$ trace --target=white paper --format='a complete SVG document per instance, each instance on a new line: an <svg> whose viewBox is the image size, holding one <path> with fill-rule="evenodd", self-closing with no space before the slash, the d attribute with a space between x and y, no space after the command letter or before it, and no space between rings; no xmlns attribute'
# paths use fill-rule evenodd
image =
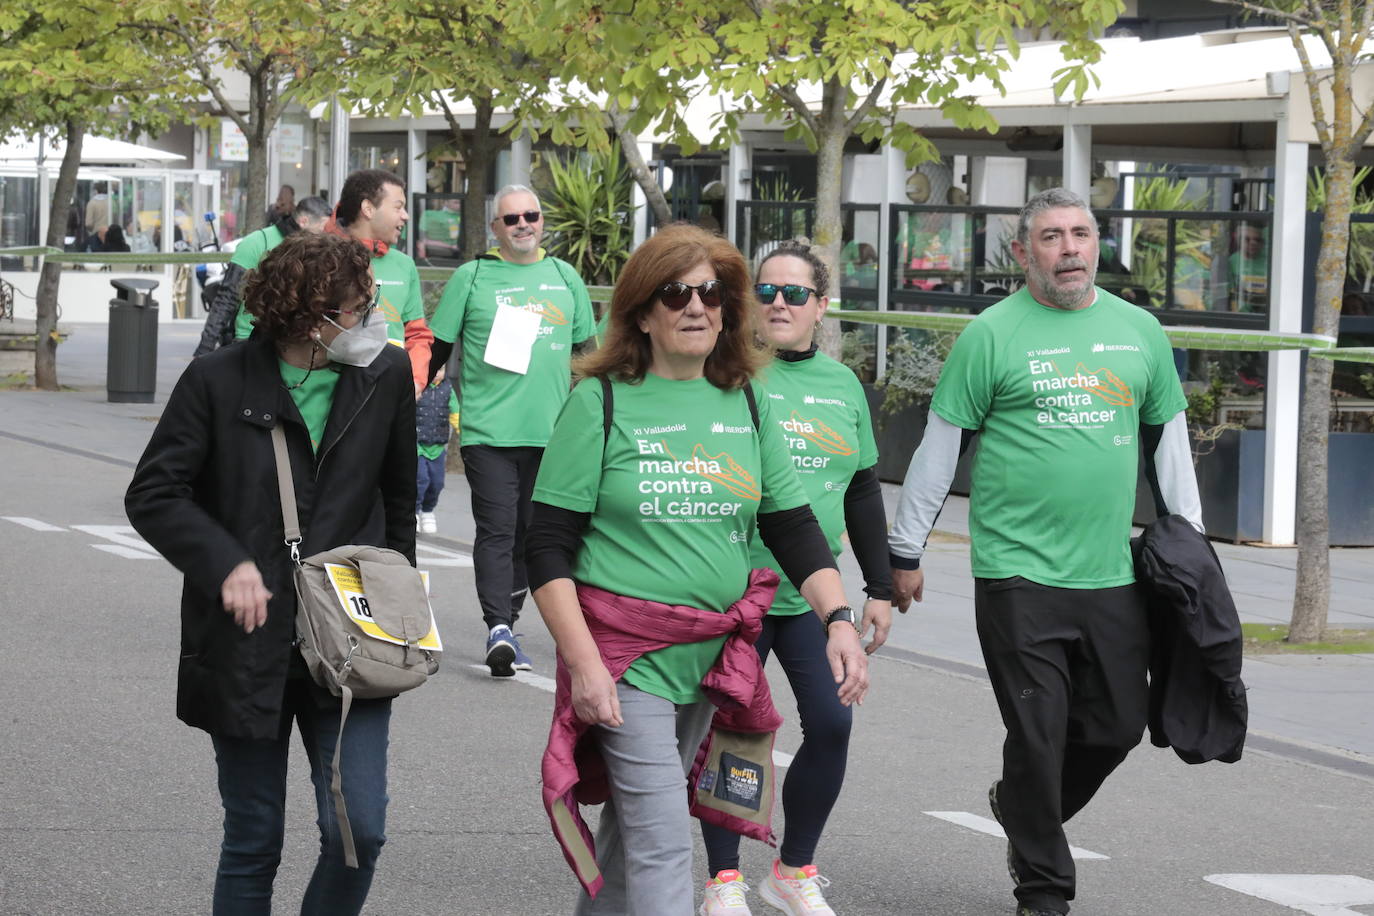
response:
<svg viewBox="0 0 1374 916"><path fill-rule="evenodd" d="M537 337L542 320L540 313L510 306L497 306L483 359L489 365L524 375L528 370L533 345Z"/></svg>

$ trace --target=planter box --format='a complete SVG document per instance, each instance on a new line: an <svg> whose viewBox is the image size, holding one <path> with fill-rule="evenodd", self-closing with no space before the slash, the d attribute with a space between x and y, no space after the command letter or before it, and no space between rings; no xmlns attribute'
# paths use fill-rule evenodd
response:
<svg viewBox="0 0 1374 916"><path fill-rule="evenodd" d="M891 414L884 414L881 408L885 393L865 382L864 387L875 429L879 458L877 467L880 480L899 484L903 482L911 459L923 436L928 407L925 403L908 407ZM973 458L977 451L978 443L976 437L967 451L960 459L952 489L958 495L968 495L970 487L970 476Z"/></svg>
<svg viewBox="0 0 1374 916"><path fill-rule="evenodd" d="M1263 515L1265 430L1228 430L1216 441L1214 450L1200 457L1196 469L1205 526L1211 537L1237 542L1262 540ZM1369 469L1374 466L1374 433L1330 433L1328 485L1330 546L1355 547L1374 546L1374 489L1368 485ZM1144 525L1156 517L1150 492L1142 472L1137 494L1136 523Z"/></svg>

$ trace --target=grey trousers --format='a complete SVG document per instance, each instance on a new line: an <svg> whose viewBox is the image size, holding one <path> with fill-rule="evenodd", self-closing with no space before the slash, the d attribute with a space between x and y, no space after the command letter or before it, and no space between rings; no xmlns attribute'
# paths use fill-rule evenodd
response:
<svg viewBox="0 0 1374 916"><path fill-rule="evenodd" d="M597 734L611 785L611 799L604 805L595 839L597 859L605 883L594 901L583 891L575 909L576 916L693 916L695 885L691 862L694 843L685 777L710 726L715 707L708 701L680 706L621 682L616 685L623 722L619 728L597 727Z"/></svg>

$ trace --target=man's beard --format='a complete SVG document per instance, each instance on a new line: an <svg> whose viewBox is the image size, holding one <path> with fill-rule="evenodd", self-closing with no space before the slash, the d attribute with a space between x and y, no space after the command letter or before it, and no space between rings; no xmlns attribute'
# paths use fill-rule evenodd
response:
<svg viewBox="0 0 1374 916"><path fill-rule="evenodd" d="M1095 280L1096 265L1090 265L1080 258L1064 262L1057 266L1075 266L1085 271L1086 283L1080 288L1065 288L1058 285L1054 271L1042 271L1033 259L1028 259L1026 269L1028 276L1034 279L1044 295L1053 306L1062 309L1070 309L1081 307L1092 293Z"/></svg>

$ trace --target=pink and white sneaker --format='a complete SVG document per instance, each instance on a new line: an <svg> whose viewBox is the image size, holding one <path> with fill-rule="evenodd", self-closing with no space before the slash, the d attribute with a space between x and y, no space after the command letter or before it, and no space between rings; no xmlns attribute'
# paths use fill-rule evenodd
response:
<svg viewBox="0 0 1374 916"><path fill-rule="evenodd" d="M745 892L750 889L738 870L723 869L706 883L703 903L698 910L699 916L752 916L746 900Z"/></svg>
<svg viewBox="0 0 1374 916"><path fill-rule="evenodd" d="M808 864L798 869L784 868L779 859L775 861L761 888L761 894L764 900L775 908L793 916L836 916L835 912L827 903L821 890L829 886L830 881L819 874L815 865Z"/></svg>

